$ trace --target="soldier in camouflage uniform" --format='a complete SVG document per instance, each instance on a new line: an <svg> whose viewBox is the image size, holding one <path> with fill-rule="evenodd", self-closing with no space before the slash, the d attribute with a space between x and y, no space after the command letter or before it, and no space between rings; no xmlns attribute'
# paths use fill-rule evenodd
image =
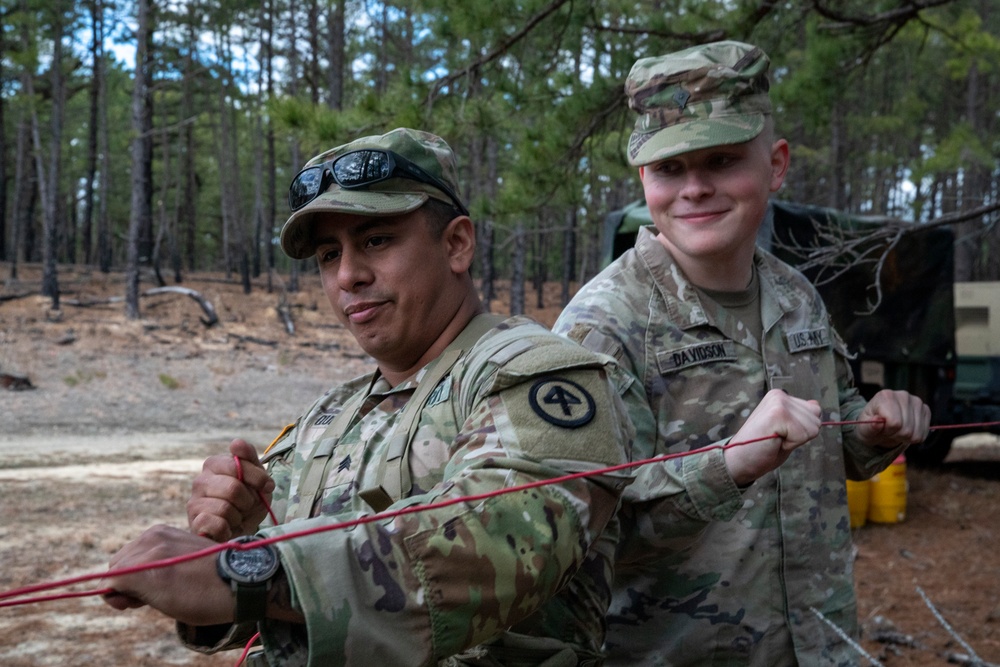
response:
<svg viewBox="0 0 1000 667"><path fill-rule="evenodd" d="M177 620L187 645L209 652L240 646L259 628L264 648L251 656L251 665L544 665L550 667L599 665L616 537L615 509L631 472L609 472L479 500L464 498L576 472L596 470L628 462L631 433L612 363L526 319L485 315L469 272L475 249L474 227L458 197L455 157L440 137L400 128L382 136L366 137L316 157L292 184L293 212L281 233L282 248L293 258L317 257L324 288L339 319L377 363L377 371L329 391L275 441L260 462L250 444L236 439L229 455L210 457L196 481L188 509L190 532L156 527L114 556L113 569L190 551L241 535L273 537L395 509L463 498L456 504L274 543L281 568L271 578L261 622L232 622L243 614L209 558L160 571L113 578L109 603L120 608L148 603ZM269 521L259 493L270 503L278 524Z"/></svg>
<svg viewBox="0 0 1000 667"><path fill-rule="evenodd" d="M627 154L639 173L655 227L642 229L634 246L578 292L553 329L619 360L634 381L625 400L636 430L635 459L773 435L771 450L737 446L642 469L623 497L622 528L606 647L613 665L752 665L762 667L855 665L860 657L818 617L820 613L850 636L857 635L845 477L864 480L885 467L908 445L926 437L930 410L907 392L882 391L867 404L854 387L844 345L831 326L819 295L801 274L754 245L770 194L780 187L789 161L788 142L774 139L767 79L768 58L758 47L725 41L636 62L626 82L626 94L638 117ZM819 421L885 420L881 423L818 428Z"/></svg>

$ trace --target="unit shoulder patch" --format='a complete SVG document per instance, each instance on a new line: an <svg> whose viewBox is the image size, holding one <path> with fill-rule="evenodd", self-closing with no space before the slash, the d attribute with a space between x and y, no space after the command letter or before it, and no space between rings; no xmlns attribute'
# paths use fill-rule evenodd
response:
<svg viewBox="0 0 1000 667"><path fill-rule="evenodd" d="M534 412L548 423L565 428L578 428L587 424L594 418L596 411L596 404L590 393L583 386L564 378L552 376L538 380L532 386L529 392L529 403Z"/></svg>

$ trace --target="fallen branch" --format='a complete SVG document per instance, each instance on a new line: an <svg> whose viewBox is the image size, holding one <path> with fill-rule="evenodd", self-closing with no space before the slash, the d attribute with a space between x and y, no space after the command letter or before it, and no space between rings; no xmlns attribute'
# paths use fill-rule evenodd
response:
<svg viewBox="0 0 1000 667"><path fill-rule="evenodd" d="M264 339L253 336L249 336L234 334L230 333L229 336L236 339L237 341L245 343L247 342L270 347L276 347L279 343L276 341Z"/></svg>
<svg viewBox="0 0 1000 667"><path fill-rule="evenodd" d="M35 389L28 377L23 375L5 372L0 372L0 387L13 391L17 391Z"/></svg>
<svg viewBox="0 0 1000 667"><path fill-rule="evenodd" d="M277 309L277 313L279 318L283 323L288 334L293 336L295 333L295 327L290 308L287 301L286 294L282 291Z"/></svg>
<svg viewBox="0 0 1000 667"><path fill-rule="evenodd" d="M913 637L894 630L883 629L879 629L871 632L871 640L879 643L900 646L904 646L908 648L922 649L926 648Z"/></svg>
<svg viewBox="0 0 1000 667"><path fill-rule="evenodd" d="M19 299L24 298L38 294L38 292L28 292L20 294L0 295L0 303L6 301Z"/></svg>
<svg viewBox="0 0 1000 667"><path fill-rule="evenodd" d="M149 289L139 295L143 297L167 293L177 293L187 295L197 302L205 313L206 317L199 318L206 327L211 327L218 323L219 319L213 305L200 293L192 289L179 286L167 286ZM62 304L80 307L86 307L124 302L124 296L113 296L102 299L89 300L69 299L63 299Z"/></svg>
<svg viewBox="0 0 1000 667"><path fill-rule="evenodd" d="M74 299L64 298L59 302L63 305L66 305L78 307L90 307L95 306L108 305L116 303L120 303L124 301L124 297L117 296L100 299Z"/></svg>
<svg viewBox="0 0 1000 667"><path fill-rule="evenodd" d="M178 293L187 295L197 302L205 313L207 317L200 318L202 323L209 328L215 325L219 320L213 305L204 297L198 292L189 288L178 286L167 286L150 289L142 293L142 296L150 296L165 293Z"/></svg>

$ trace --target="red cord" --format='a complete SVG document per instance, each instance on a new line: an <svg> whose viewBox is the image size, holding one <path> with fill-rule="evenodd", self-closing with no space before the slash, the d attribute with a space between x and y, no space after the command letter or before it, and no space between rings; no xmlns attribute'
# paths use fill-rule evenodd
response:
<svg viewBox="0 0 1000 667"><path fill-rule="evenodd" d="M249 653L254 644L260 637L260 632L256 632L247 643L243 651L235 664L235 667L242 665Z"/></svg>
<svg viewBox="0 0 1000 667"><path fill-rule="evenodd" d="M967 429L987 427L991 427L1000 424L1000 422L982 422L978 423L958 424L941 425L928 427L932 431L936 430L957 429Z"/></svg>
<svg viewBox="0 0 1000 667"><path fill-rule="evenodd" d="M260 490L256 490L259 499L266 509L271 520L274 525L278 525L279 523L264 495ZM233 457L236 465L237 479L241 482L243 482L243 473L241 459L234 455Z"/></svg>
<svg viewBox="0 0 1000 667"><path fill-rule="evenodd" d="M119 576L176 565L212 555L227 549L244 550L330 531L348 528L425 511L442 508L461 503L477 502L504 494L523 491L551 484L557 484L582 478L610 473L650 464L703 453L715 449L728 449L778 437L778 433L723 445L712 445L688 451L662 455L638 461L541 480L469 496L457 497L423 505L417 505L360 517L352 520L292 532L248 543L231 542L216 544L196 552L128 568L76 577L54 582L32 585L0 593L0 608L19 606L37 602L105 594L114 591L106 589L31 598L25 596L34 593L114 576ZM883 422L882 418L875 420L839 422L822 422L821 426L839 426ZM1000 422L984 422L973 424L963 424L962 427L971 428L997 426ZM930 431L958 426L930 426ZM9 598L24 598L15 601Z"/></svg>

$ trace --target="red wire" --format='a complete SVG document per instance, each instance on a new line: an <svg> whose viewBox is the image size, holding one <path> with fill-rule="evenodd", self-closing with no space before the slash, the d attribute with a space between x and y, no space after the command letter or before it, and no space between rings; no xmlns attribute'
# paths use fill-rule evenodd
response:
<svg viewBox="0 0 1000 667"><path fill-rule="evenodd" d="M505 494L533 489L541 486L560 483L703 453L715 449L727 449L779 437L776 433L770 435L720 446L712 445L688 451L662 455L641 460L593 470L579 472L468 496L457 497L423 505L416 505L366 516L343 522L304 529L248 543L227 542L213 545L204 549L184 555L127 568L80 576L59 581L32 585L0 593L0 608L11 607L46 601L105 594L114 591L108 588L89 591L31 598L25 596L34 593L114 576L120 576L172 566L212 555L227 549L245 550L334 530L344 529L397 517L468 502L476 502ZM878 420L822 422L820 426L840 426L884 422ZM1000 421L959 425L966 428L987 427L1000 425ZM959 426L930 426L931 431ZM9 598L24 598L15 601Z"/></svg>
<svg viewBox="0 0 1000 667"><path fill-rule="evenodd" d="M274 525L278 525L278 521L264 495L260 490L256 490L257 495L263 505L264 505L271 520ZM243 473L241 459L234 455L233 457L236 465L237 477L238 481L243 482Z"/></svg>
<svg viewBox="0 0 1000 667"><path fill-rule="evenodd" d="M980 423L958 424L941 425L929 427L929 430L936 430L957 429L961 428L966 429L996 426L994 425L1000 424L1000 422L982 422Z"/></svg>
<svg viewBox="0 0 1000 667"><path fill-rule="evenodd" d="M247 643L243 651L235 664L235 667L239 667L244 661L252 648L254 644L260 636L260 632L256 632Z"/></svg>

